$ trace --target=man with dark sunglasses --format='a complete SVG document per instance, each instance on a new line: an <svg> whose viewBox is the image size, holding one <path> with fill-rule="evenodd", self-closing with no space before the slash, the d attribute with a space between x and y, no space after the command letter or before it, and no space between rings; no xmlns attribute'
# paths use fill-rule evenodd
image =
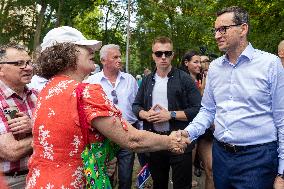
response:
<svg viewBox="0 0 284 189"><path fill-rule="evenodd" d="M218 47L225 54L210 63L210 68L208 71L205 89L202 100L202 107L196 117L189 125L186 129L192 141L201 135L214 123L215 127L212 155L213 153L213 172L214 184L216 189L227 189L231 188L240 189L272 189L274 182L277 189L284 188L283 172L284 168L284 80L284 70L278 57L269 53L253 48L252 44L248 42L248 35L250 27L249 20L249 16L246 10L236 6L232 6L224 9L218 12L213 31Z"/></svg>
<svg viewBox="0 0 284 189"><path fill-rule="evenodd" d="M138 85L135 78L131 75L127 73L121 71L122 64L121 60L121 56L120 47L114 44L109 44L103 46L100 51L100 59L103 66L103 70L102 71L90 76L85 82L95 84L100 84L110 100L121 110L123 118L125 119L135 127L138 128L138 121L137 117L133 113L131 108L135 97L138 90ZM132 176L134 160L134 153L130 151L125 149L121 149L118 153L118 189L132 189Z"/></svg>
<svg viewBox="0 0 284 189"><path fill-rule="evenodd" d="M1 169L10 189L17 188L25 188L25 179L28 172L27 163L29 156L32 152L32 148L31 144L32 140L32 123L31 119L37 98L37 94L34 90L29 90L26 85L31 81L33 68L31 64L31 58L25 50L25 48L19 45L11 43L11 44L0 46L0 147Z"/></svg>
<svg viewBox="0 0 284 189"><path fill-rule="evenodd" d="M132 107L134 112L143 122L143 128L146 130L165 135L169 135L172 131L184 129L188 124L196 115L199 111L201 98L200 94L194 82L188 74L178 69L174 68L171 64L174 54L172 41L166 37L157 37L152 44L152 57L156 65L155 71L143 79ZM150 153L147 159L153 182L153 189L164 189L168 187L169 174L170 166L172 169L172 177L174 189L187 189L191 188L192 174L192 148L190 145L186 150L184 154L179 155L175 155L168 151L161 151Z"/></svg>

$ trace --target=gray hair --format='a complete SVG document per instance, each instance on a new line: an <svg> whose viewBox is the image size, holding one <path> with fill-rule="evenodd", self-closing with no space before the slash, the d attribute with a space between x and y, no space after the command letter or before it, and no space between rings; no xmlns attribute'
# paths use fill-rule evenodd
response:
<svg viewBox="0 0 284 189"><path fill-rule="evenodd" d="M120 49L119 45L113 44L107 44L109 45L104 45L100 50L100 60L101 60L107 56L107 53L109 49L116 49L120 51Z"/></svg>
<svg viewBox="0 0 284 189"><path fill-rule="evenodd" d="M26 47L13 42L3 45L0 45L0 61L6 54L6 52L8 48L14 48L14 49L26 51Z"/></svg>
<svg viewBox="0 0 284 189"><path fill-rule="evenodd" d="M250 28L249 20L249 16L247 11L244 9L240 7L236 6L233 6L225 8L220 11L217 12L217 17L225 13L234 13L233 22L236 24L241 24L246 23L249 27Z"/></svg>

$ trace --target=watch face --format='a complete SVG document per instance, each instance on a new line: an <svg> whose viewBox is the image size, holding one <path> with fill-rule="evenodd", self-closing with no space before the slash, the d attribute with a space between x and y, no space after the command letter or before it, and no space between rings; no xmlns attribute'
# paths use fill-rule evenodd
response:
<svg viewBox="0 0 284 189"><path fill-rule="evenodd" d="M171 112L171 118L174 118L172 119L176 118L176 112L172 111Z"/></svg>

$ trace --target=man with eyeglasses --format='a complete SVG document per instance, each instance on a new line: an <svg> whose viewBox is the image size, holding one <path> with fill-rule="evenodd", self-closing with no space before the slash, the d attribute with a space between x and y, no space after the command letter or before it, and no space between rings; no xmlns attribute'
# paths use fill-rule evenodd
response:
<svg viewBox="0 0 284 189"><path fill-rule="evenodd" d="M231 188L242 189L273 189L273 183L275 188L284 188L283 172L284 168L284 74L284 70L278 57L272 54L253 48L252 44L248 42L248 35L250 27L248 13L243 9L239 7L233 6L224 9L217 13L217 17L213 31L218 46L221 51L225 53L224 55L211 62L207 77L206 85L202 100L202 107L196 117L188 126L185 130L187 131L191 140L194 140L205 132L213 122L215 126L213 146L213 172L214 184L216 189L227 189Z"/></svg>
<svg viewBox="0 0 284 189"><path fill-rule="evenodd" d="M131 75L127 73L121 71L122 62L121 61L121 57L120 46L113 44L109 44L103 46L100 51L100 59L104 69L100 72L90 76L85 82L95 84L100 84L110 100L121 110L123 118L125 119L135 127L138 128L138 121L137 117L133 114L132 109L132 104L138 90L138 85L135 78ZM131 189L132 181L132 176L134 160L134 153L130 151L125 149L121 149L118 154L118 189Z"/></svg>
<svg viewBox="0 0 284 189"><path fill-rule="evenodd" d="M171 63L174 55L173 50L173 44L170 38L164 37L157 37L152 44L152 57L156 65L156 69L150 74L143 79L132 107L134 112L143 122L143 129L154 132L159 134L168 135L173 131L183 129L187 126L190 121L195 117L199 110L201 98L200 94L194 82L188 74L172 66ZM185 151L185 153L180 155L175 155L167 151L161 151L150 153L147 159L153 182L153 189L163 189L168 188L169 172L171 166L172 170L173 189L186 189L191 188L192 176L192 148L190 145Z"/></svg>
<svg viewBox="0 0 284 189"><path fill-rule="evenodd" d="M0 46L0 147L1 169L10 188L13 189L25 188L25 179L28 172L27 163L29 156L32 152L32 148L31 144L32 140L32 123L31 119L37 98L37 94L34 90L29 90L26 85L31 81L33 68L31 64L31 58L22 46L12 43L10 44Z"/></svg>

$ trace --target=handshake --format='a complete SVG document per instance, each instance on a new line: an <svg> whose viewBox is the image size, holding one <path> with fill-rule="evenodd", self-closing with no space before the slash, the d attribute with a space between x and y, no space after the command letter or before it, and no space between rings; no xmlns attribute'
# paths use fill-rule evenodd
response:
<svg viewBox="0 0 284 189"><path fill-rule="evenodd" d="M170 139L170 144L168 149L172 152L178 154L183 154L186 148L191 142L188 135L187 131L183 130L177 130L179 131L174 131L168 136L172 139Z"/></svg>

